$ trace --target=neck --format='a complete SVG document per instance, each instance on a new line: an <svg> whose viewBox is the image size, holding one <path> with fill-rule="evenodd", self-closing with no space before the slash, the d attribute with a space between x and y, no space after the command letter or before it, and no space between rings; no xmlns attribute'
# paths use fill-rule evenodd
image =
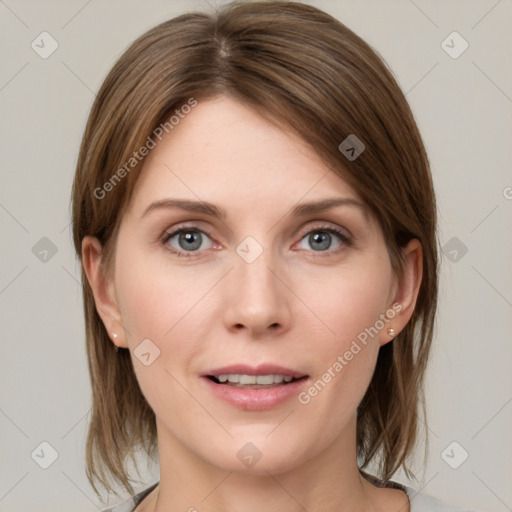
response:
<svg viewBox="0 0 512 512"><path fill-rule="evenodd" d="M297 464L288 456L290 468L284 471L272 471L272 467L267 468L263 466L256 472L257 465L249 472L244 473L220 468L192 452L157 423L160 461L160 483L153 499L154 506L147 508L153 512L184 510L191 512L217 512L221 510L228 512L259 512L263 509L267 512L294 512L300 509L310 512L335 512L374 511L381 510L381 506L375 506L375 488L360 476L357 464L355 440L355 419L337 439L321 452Z"/></svg>

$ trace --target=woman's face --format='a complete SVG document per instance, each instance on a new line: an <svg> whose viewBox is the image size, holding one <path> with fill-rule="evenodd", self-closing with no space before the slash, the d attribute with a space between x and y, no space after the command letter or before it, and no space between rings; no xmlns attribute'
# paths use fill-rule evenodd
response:
<svg viewBox="0 0 512 512"><path fill-rule="evenodd" d="M199 103L148 155L133 197L121 223L109 285L109 314L103 317L109 330L118 332L117 344L128 347L142 392L156 414L160 447L184 450L228 471L276 472L289 470L341 442L355 449L355 411L370 382L380 345L391 340L387 330L392 327L398 332L404 324L397 301L399 293L381 230L352 188L316 157L301 140L273 126L247 107L224 96ZM219 383L219 375L249 374L239 383ZM323 201L334 203L327 209L320 208ZM303 378L286 383L290 376ZM124 331L112 319L118 320Z"/></svg>

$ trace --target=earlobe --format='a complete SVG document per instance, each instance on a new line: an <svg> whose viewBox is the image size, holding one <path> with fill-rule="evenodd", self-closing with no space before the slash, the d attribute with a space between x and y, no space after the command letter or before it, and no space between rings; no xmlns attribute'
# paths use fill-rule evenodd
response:
<svg viewBox="0 0 512 512"><path fill-rule="evenodd" d="M112 280L105 273L102 264L102 246L96 237L86 236L82 241L82 262L88 281L93 293L97 311L102 320L106 330L115 346L126 347L125 331L122 326L121 317L117 304Z"/></svg>
<svg viewBox="0 0 512 512"><path fill-rule="evenodd" d="M403 259L403 273L401 278L397 283L395 296L392 302L394 311L397 313L390 322L381 342L382 345L390 341L400 333L404 329L411 317L414 311L422 279L423 269L423 260L421 243L417 239L413 239L402 249Z"/></svg>

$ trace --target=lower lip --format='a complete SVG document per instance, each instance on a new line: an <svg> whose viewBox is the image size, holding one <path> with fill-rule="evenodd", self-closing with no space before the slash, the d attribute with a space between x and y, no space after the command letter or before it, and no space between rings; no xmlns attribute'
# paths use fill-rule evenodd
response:
<svg viewBox="0 0 512 512"><path fill-rule="evenodd" d="M276 385L276 387L255 389L241 388L223 384L218 384L207 377L202 377L206 384L213 393L236 407L243 410L267 410L279 406L294 396L298 395L300 391L304 386L308 378L304 378L286 384Z"/></svg>

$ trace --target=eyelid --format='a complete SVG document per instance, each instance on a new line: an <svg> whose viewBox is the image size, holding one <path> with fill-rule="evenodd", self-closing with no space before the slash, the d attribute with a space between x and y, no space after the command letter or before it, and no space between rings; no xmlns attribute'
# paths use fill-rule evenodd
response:
<svg viewBox="0 0 512 512"><path fill-rule="evenodd" d="M354 238L345 227L344 228L324 223L324 224L317 226L311 226L300 231L300 239L294 246L294 247L302 242L309 234L316 232L326 232L339 238L341 244L337 248L320 251L307 250L305 251L315 258L331 257L340 253L353 246L354 246Z"/></svg>
<svg viewBox="0 0 512 512"><path fill-rule="evenodd" d="M202 228L197 225L185 224L187 225L179 225L170 229L166 229L161 236L160 239L168 240L168 239L182 231L196 231L205 234L211 238L211 236L208 231Z"/></svg>
<svg viewBox="0 0 512 512"><path fill-rule="evenodd" d="M332 230L340 233L344 237L349 240L354 240L355 238L352 234L348 229L329 222L321 221L316 221L321 224L311 226L310 223L303 228L299 229L299 236L302 238L313 231Z"/></svg>

